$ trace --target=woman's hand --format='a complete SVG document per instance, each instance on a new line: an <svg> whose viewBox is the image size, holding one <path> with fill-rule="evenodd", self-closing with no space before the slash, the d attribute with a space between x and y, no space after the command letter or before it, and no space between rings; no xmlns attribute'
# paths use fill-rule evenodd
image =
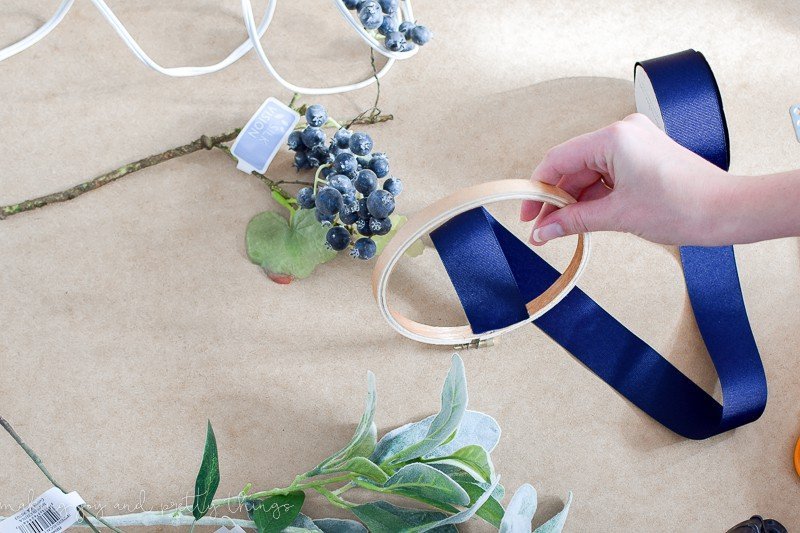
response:
<svg viewBox="0 0 800 533"><path fill-rule="evenodd" d="M523 202L520 220L527 221L537 218L531 237L532 244L540 244L563 235L606 230L629 232L659 243L676 244L717 245L737 240L730 233L734 228L725 222L725 208L736 199L740 181L722 170L674 142L643 115L635 114L605 128L572 139L550 150L533 173L532 180L556 185L577 199L577 203L559 209L533 201Z"/></svg>

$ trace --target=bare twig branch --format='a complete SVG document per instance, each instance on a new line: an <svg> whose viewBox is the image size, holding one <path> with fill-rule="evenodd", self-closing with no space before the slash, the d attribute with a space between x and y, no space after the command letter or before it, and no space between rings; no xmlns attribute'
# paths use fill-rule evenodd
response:
<svg viewBox="0 0 800 533"><path fill-rule="evenodd" d="M18 203L0 207L0 219L55 203L67 201L138 171L172 159L196 152L202 149L210 149L219 144L233 140L241 130L237 129L217 136L209 137L204 135L188 144L170 149L122 166L116 169L59 192L53 193Z"/></svg>
<svg viewBox="0 0 800 533"><path fill-rule="evenodd" d="M64 190L17 203L4 206L0 206L0 221L11 216L33 210L52 204L68 201L133 173L161 163L205 149L219 148L224 150L235 160L229 149L225 144L234 140L241 130L237 129L214 136L203 135L199 138L187 144L158 153L122 166ZM373 107L357 116L347 123L349 127L354 124L374 124L388 121L394 118L392 114L382 115L377 108ZM273 191L287 199L292 196L281 188L280 184L287 184L310 185L306 182L285 180L275 181L262 174L254 172L252 173L263 182ZM295 94L290 104L294 105L299 95Z"/></svg>

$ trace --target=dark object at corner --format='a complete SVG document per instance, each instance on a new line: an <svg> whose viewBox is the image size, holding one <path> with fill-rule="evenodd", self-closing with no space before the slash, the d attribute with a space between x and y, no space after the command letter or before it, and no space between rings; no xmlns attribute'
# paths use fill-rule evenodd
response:
<svg viewBox="0 0 800 533"><path fill-rule="evenodd" d="M757 515L748 520L736 525L726 533L787 533L787 529L781 524L775 520L771 519L763 519L761 516Z"/></svg>

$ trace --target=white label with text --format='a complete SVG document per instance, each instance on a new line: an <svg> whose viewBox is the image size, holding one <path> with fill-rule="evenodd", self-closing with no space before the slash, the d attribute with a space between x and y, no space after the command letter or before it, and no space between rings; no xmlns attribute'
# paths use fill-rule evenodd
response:
<svg viewBox="0 0 800 533"><path fill-rule="evenodd" d="M75 491L65 495L60 489L53 487L40 496L23 509L12 516L0 522L0 533L60 533L76 523L80 518L77 507L86 503Z"/></svg>

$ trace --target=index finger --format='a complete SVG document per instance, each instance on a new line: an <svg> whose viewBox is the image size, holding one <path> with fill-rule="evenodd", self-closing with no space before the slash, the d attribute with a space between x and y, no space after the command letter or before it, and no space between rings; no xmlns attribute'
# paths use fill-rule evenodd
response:
<svg viewBox="0 0 800 533"><path fill-rule="evenodd" d="M572 175L584 175L586 170L598 172L606 172L605 163L605 137L602 130L598 130L571 139L549 150L534 170L530 180L557 186L562 179L569 180ZM526 200L522 204L519 218L523 221L529 221L534 219L540 211L542 206L541 202Z"/></svg>

